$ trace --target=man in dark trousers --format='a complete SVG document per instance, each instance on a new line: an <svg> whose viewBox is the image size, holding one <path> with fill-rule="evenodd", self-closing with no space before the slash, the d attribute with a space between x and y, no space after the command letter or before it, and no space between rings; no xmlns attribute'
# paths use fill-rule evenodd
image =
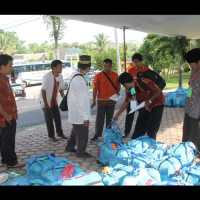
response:
<svg viewBox="0 0 200 200"><path fill-rule="evenodd" d="M7 76L11 74L13 70L13 59L10 55L1 54L0 57L0 144L1 158L2 156L1 162L6 165L10 168L20 168L26 165L24 164L26 163L19 163L17 160L17 156L15 152L15 147L16 125L16 121L18 117L18 113L15 98L13 94L12 89L10 86L8 77Z"/></svg>
<svg viewBox="0 0 200 200"><path fill-rule="evenodd" d="M144 102L144 107L139 109L139 112L135 128L132 136L131 139L135 139L146 134L150 137L156 140L156 136L159 129L163 113L164 106L165 100L164 96L160 88L151 80L147 78L143 77L141 80L144 85L147 89L147 91L144 90L138 82L136 78L135 81L129 73L125 72L121 74L120 75L118 79L119 83L124 86L127 90L130 90L130 93L127 93L127 95L123 103L118 111L115 115L113 119L117 121L121 113L125 110L131 100L132 102L134 98L135 99L140 103Z"/></svg>
<svg viewBox="0 0 200 200"><path fill-rule="evenodd" d="M95 140L102 136L103 129L104 125L105 117L106 115L106 127L109 125L112 120L116 103L117 102L110 99L108 98L115 94L119 95L120 88L120 84L118 82L118 74L112 71L112 60L110 59L105 59L103 62L103 71L95 75L94 79L93 98L93 102L91 106L92 109L96 104L97 102L97 112L95 126L95 133L93 137L89 140Z"/></svg>
<svg viewBox="0 0 200 200"><path fill-rule="evenodd" d="M56 131L57 135L62 138L66 139L69 137L66 137L63 133L61 121L60 111L59 111L57 99L58 93L59 92L63 99L64 97L64 91L63 93L64 85L63 78L61 72L62 74L62 62L59 60L55 60L51 62L51 66L52 70L46 73L43 78L41 89L41 91L37 99L40 103L41 103L47 128L48 134L48 136L52 142L53 140L54 142L58 140L55 136L53 121L55 121Z"/></svg>
<svg viewBox="0 0 200 200"><path fill-rule="evenodd" d="M135 53L132 57L133 66L128 70L128 72L135 80L137 77L137 73L139 72L143 72L147 70L149 70L151 69L143 65L143 58L141 54L137 53ZM125 125L124 136L123 136L124 138L128 136L132 128L133 120L134 120L134 116L135 112L132 113L128 115L127 116L126 114ZM127 107L127 114L128 114L131 109L130 108L130 102Z"/></svg>

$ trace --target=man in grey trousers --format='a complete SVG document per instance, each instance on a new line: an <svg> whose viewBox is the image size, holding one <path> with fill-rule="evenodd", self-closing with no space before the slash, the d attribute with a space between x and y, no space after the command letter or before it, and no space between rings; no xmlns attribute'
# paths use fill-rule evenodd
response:
<svg viewBox="0 0 200 200"><path fill-rule="evenodd" d="M87 144L88 140L89 128L89 120L91 119L90 106L89 96L87 83L84 77L84 76L90 69L91 64L91 60L90 56L86 55L81 55L78 64L78 71L74 72L69 79L69 89L67 98L68 110L68 120L70 124L71 122L73 127L71 131L70 137L65 148L65 152L75 152L77 156L77 157L81 157L88 158L93 156L87 152L86 151ZM77 149L75 149L75 146L77 146Z"/></svg>

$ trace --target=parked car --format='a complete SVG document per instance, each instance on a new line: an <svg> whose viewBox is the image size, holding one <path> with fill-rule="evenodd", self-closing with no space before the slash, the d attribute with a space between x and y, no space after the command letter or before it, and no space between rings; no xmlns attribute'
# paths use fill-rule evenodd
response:
<svg viewBox="0 0 200 200"><path fill-rule="evenodd" d="M15 96L16 97L26 97L26 94L25 89L22 84L16 84L12 83L11 86L12 89Z"/></svg>

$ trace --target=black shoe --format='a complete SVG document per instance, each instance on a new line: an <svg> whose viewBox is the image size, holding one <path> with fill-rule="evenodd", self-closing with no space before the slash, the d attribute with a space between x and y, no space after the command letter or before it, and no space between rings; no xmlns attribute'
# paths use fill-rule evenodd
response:
<svg viewBox="0 0 200 200"><path fill-rule="evenodd" d="M71 152L76 153L76 149L65 149L65 152Z"/></svg>
<svg viewBox="0 0 200 200"><path fill-rule="evenodd" d="M90 154L86 152L82 155L77 155L77 157L89 158L93 158L94 157Z"/></svg>
<svg viewBox="0 0 200 200"><path fill-rule="evenodd" d="M90 140L94 140L99 139L97 138L99 137L94 135L91 139L90 137Z"/></svg>

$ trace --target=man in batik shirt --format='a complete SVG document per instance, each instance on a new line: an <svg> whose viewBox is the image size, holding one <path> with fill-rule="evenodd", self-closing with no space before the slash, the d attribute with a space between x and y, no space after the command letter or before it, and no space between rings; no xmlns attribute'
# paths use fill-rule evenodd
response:
<svg viewBox="0 0 200 200"><path fill-rule="evenodd" d="M18 117L17 110L17 108L14 95L10 86L8 77L6 76L11 74L13 70L13 59L10 55L0 55L0 148L2 160L1 161L2 163L7 165L8 167L13 168L21 167L25 166L25 163L19 163L17 160L17 156L15 152L15 145L16 125L16 121Z"/></svg>

